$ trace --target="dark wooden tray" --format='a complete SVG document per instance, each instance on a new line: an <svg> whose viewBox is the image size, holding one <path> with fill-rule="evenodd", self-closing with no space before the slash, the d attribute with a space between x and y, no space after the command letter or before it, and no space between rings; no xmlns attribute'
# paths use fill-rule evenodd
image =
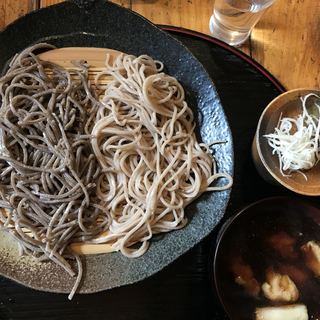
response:
<svg viewBox="0 0 320 320"><path fill-rule="evenodd" d="M9 319L110 319L114 320L123 319L169 319L227 319L214 292L212 282L212 255L219 226L209 237L159 273L139 283L94 294L86 295L76 295L71 302L67 300L66 295L38 292L24 287L4 278L0 278L0 320ZM266 184L258 175L255 170L251 159L250 149L256 126L260 114L266 105L276 96L284 90L280 83L261 66L239 51L205 35L173 27L161 26L186 45L205 67L215 83L232 130L234 141L235 163L235 181L228 209L225 218L235 213L236 210L251 202L267 196L285 194L283 190Z"/></svg>

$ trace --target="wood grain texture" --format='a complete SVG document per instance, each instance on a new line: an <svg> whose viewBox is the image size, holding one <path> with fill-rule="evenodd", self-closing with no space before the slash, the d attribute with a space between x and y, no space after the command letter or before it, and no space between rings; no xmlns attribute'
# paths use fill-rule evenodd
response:
<svg viewBox="0 0 320 320"><path fill-rule="evenodd" d="M40 7L45 7L56 4L63 2L65 0L40 0Z"/></svg>
<svg viewBox="0 0 320 320"><path fill-rule="evenodd" d="M173 1L165 0L131 0L131 6L132 10L140 14L150 20L156 24L163 24L170 25L181 26L181 1L177 0L171 0Z"/></svg>
<svg viewBox="0 0 320 320"><path fill-rule="evenodd" d="M35 9L35 5L34 7L35 2L31 0L16 1L8 0L0 0L0 28L3 28L21 16L22 16L30 11L30 10Z"/></svg>
<svg viewBox="0 0 320 320"><path fill-rule="evenodd" d="M44 7L52 5L63 2L63 0L40 0L40 7ZM116 3L122 6L129 8L130 6L130 0L113 0L110 2Z"/></svg>
<svg viewBox="0 0 320 320"><path fill-rule="evenodd" d="M271 8L270 7L254 30L251 39L252 53L252 57L264 66L289 89L305 87L320 87L320 81L320 1L316 0L277 0Z"/></svg>
<svg viewBox="0 0 320 320"><path fill-rule="evenodd" d="M131 8L131 0L112 0L111 2L118 4L127 8Z"/></svg>
<svg viewBox="0 0 320 320"><path fill-rule="evenodd" d="M208 34L209 32L209 19L212 13L214 5L214 0L170 0L172 1L164 0L131 0L132 9L154 22L158 24L170 24Z"/></svg>

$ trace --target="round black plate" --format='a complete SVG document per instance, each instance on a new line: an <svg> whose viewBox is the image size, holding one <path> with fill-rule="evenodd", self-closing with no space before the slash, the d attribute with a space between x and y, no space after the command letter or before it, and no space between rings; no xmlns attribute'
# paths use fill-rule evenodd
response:
<svg viewBox="0 0 320 320"><path fill-rule="evenodd" d="M162 271L144 281L131 285L90 295L77 295L72 302L67 301L65 295L43 293L26 288L4 278L0 278L0 319L100 319L192 319L204 320L211 319L226 319L218 301L212 291L210 279L211 265L208 261L213 249L213 245L218 227L215 232L186 254L182 256ZM251 161L250 150L251 143L259 116L264 107L283 90L282 86L254 63L234 49L227 47L219 42L205 36L171 28L170 33L185 44L202 63L205 67L214 81L231 126L234 139L235 155L235 183L226 217L230 215L237 209L248 203L268 195L272 195L281 193L280 189L268 186L257 174Z"/></svg>
<svg viewBox="0 0 320 320"><path fill-rule="evenodd" d="M147 54L163 62L167 73L177 78L184 87L188 103L194 112L197 124L197 134L203 142L208 143L218 140L227 142L214 147L218 171L233 174L233 153L231 132L215 88L207 72L189 50L178 41L140 16L121 7L103 0L96 0L89 11L67 2L33 12L18 20L0 33L0 67L4 66L6 60L13 56L16 51L37 42L47 42L60 47L98 47L114 49L136 55ZM90 293L130 284L142 280L159 271L193 247L211 232L224 215L230 195L230 190L204 193L184 210L190 222L182 229L168 233L151 242L150 247L144 255L135 259L127 258L119 252L115 253L89 256L83 258L84 271L79 292ZM16 249L16 255L7 245L2 249L1 243L7 243L0 240L0 274L36 289L53 292L70 292L75 280L57 265L53 263L37 264L25 257L21 258ZM29 34L21 36L21 31L28 28ZM40 29L36 28L36 23L46 23ZM60 24L56 24L61 16Z"/></svg>

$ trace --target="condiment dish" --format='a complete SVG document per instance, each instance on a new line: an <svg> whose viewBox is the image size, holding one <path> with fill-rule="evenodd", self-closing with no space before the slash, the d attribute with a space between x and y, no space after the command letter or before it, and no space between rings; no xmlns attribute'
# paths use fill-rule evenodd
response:
<svg viewBox="0 0 320 320"><path fill-rule="evenodd" d="M319 163L310 169L302 171L302 173L297 171L286 173L281 172L279 160L276 154L273 154L272 150L265 135L273 133L281 118L286 117L294 118L301 114L302 110L301 98L311 93L315 93L316 95L320 95L320 89L296 89L283 93L270 102L263 112L259 120L252 146L252 157L257 170L262 177L267 181L271 183L281 185L294 192L305 195L312 196L320 196L320 165Z"/></svg>

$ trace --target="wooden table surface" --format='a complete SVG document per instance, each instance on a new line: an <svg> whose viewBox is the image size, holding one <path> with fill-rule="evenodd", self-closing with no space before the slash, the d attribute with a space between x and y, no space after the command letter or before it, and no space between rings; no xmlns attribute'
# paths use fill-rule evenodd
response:
<svg viewBox="0 0 320 320"><path fill-rule="evenodd" d="M254 30L248 42L240 48L272 73L288 90L300 87L320 87L320 0L276 0L275 4L269 8ZM155 23L173 25L190 29L209 34L208 24L214 4L214 0L112 0L114 2L138 12ZM0 0L0 28L4 27L18 17L38 8L48 6L62 1L60 0Z"/></svg>

